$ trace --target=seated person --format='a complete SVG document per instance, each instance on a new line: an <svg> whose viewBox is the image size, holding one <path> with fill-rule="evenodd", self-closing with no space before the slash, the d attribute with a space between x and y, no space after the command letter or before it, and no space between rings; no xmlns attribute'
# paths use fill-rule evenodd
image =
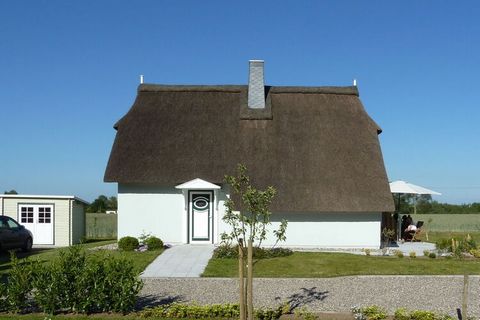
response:
<svg viewBox="0 0 480 320"><path fill-rule="evenodd" d="M413 232L417 231L417 226L413 224L410 224L405 230L405 232L409 232L413 231Z"/></svg>
<svg viewBox="0 0 480 320"><path fill-rule="evenodd" d="M404 240L408 241L412 241L415 234L417 230L416 224L415 226L413 223L414 222L411 222L404 231Z"/></svg>

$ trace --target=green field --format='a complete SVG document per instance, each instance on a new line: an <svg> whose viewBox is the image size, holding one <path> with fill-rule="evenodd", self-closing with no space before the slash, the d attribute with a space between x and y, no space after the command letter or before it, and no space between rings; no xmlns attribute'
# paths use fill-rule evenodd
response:
<svg viewBox="0 0 480 320"><path fill-rule="evenodd" d="M426 227L429 231L450 232L480 232L480 214L418 214L412 215L413 221L424 221ZM433 220L429 223L429 219Z"/></svg>
<svg viewBox="0 0 480 320"><path fill-rule="evenodd" d="M86 237L89 239L117 239L117 214L93 213L86 213Z"/></svg>

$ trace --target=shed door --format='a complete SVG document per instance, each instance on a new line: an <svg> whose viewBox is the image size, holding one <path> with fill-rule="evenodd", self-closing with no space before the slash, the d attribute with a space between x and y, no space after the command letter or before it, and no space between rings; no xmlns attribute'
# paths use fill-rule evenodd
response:
<svg viewBox="0 0 480 320"><path fill-rule="evenodd" d="M33 244L54 244L53 229L53 222L54 214L53 205L19 205L19 214L18 221L27 229L31 231L33 235Z"/></svg>

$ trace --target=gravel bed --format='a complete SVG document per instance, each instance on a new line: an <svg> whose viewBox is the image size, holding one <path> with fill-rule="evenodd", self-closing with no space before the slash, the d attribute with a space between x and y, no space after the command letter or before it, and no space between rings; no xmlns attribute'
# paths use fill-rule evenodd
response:
<svg viewBox="0 0 480 320"><path fill-rule="evenodd" d="M349 312L352 306L365 306L374 304L385 307L392 315L395 309L402 307L412 310L416 309L429 310L456 315L456 309L461 307L463 276L351 276L347 277L304 279L276 279L268 278L254 279L254 303L256 307L265 306L275 306L285 301L289 301L297 306L305 306L310 310L316 312L330 311L339 312ZM236 279L220 278L151 278L145 280L145 284L140 297L139 306L151 306L175 301L182 302L195 302L202 304L237 302L238 283ZM470 276L469 295L469 315L479 317L480 276Z"/></svg>
<svg viewBox="0 0 480 320"><path fill-rule="evenodd" d="M111 243L113 244L109 244L95 247L89 249L92 250L117 250L118 248L118 243Z"/></svg>

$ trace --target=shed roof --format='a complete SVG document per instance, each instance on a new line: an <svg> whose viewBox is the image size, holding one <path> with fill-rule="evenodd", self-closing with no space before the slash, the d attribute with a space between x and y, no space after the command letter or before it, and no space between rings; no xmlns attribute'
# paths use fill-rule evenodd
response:
<svg viewBox="0 0 480 320"><path fill-rule="evenodd" d="M271 185L277 189L278 195L272 205L272 210L298 212L380 212L393 211L393 204L378 138L381 129L367 114L358 96L357 87L265 87L267 108L260 110L248 109L246 101L248 86L171 86L144 84L139 86L136 100L128 113L115 124L117 132L104 178L105 182L155 184L165 186L174 186L194 178L199 178L220 185L225 174L233 174L237 163L245 163L254 183L261 188Z"/></svg>
<svg viewBox="0 0 480 320"><path fill-rule="evenodd" d="M90 205L90 203L80 198L75 196L65 195L35 195L15 194L0 194L0 198L11 198L16 199L14 198L23 199L57 199L74 200L82 203L86 205Z"/></svg>

